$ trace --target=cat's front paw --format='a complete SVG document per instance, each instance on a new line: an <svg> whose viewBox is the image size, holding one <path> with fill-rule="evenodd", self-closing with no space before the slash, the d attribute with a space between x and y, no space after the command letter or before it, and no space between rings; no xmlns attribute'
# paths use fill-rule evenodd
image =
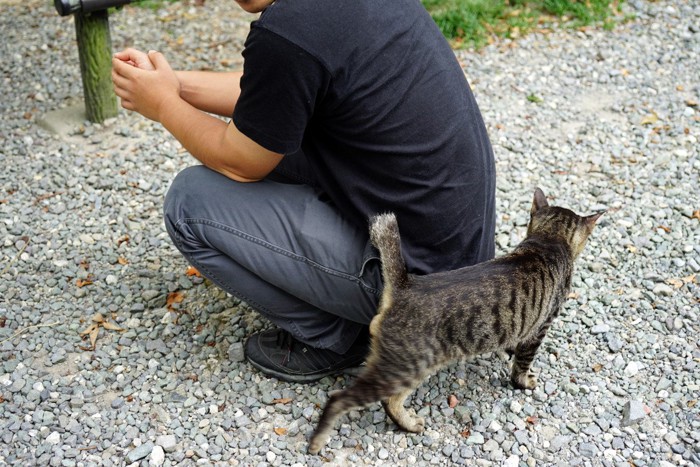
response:
<svg viewBox="0 0 700 467"><path fill-rule="evenodd" d="M526 389L534 389L537 385L537 377L532 371L522 372L523 373L513 374L511 377L511 381L515 388L523 390Z"/></svg>

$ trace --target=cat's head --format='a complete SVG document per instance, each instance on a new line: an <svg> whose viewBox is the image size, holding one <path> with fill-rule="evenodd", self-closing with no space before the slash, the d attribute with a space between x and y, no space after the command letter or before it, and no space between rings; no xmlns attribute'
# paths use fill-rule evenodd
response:
<svg viewBox="0 0 700 467"><path fill-rule="evenodd" d="M568 209L549 205L543 192L540 188L536 188L531 211L531 216L527 232L528 237L533 236L553 237L563 239L570 246L574 259L581 253L588 237L594 229L596 222L605 211L601 211L589 216L580 216Z"/></svg>

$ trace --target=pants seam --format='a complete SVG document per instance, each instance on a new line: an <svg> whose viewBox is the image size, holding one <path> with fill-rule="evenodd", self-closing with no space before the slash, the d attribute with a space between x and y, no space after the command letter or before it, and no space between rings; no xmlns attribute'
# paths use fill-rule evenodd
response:
<svg viewBox="0 0 700 467"><path fill-rule="evenodd" d="M361 278L353 275L324 266L306 257L280 247L247 233L223 224L206 219L188 218L177 220L176 229L179 230L179 224L198 224L207 225L225 231L270 250L288 257L292 259L306 264L325 273L333 275L359 284L372 293L378 294L379 290L373 287L367 286ZM361 275L367 262L365 260L359 273Z"/></svg>

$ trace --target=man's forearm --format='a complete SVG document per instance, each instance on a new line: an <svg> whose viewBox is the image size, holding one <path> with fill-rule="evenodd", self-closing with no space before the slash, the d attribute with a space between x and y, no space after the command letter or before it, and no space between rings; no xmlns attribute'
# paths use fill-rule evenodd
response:
<svg viewBox="0 0 700 467"><path fill-rule="evenodd" d="M193 156L206 166L232 179L243 182L257 181L264 178L277 164L283 155L276 154L261 147L237 130L233 123L228 124L220 119L199 110L181 98L173 98L159 116L158 120Z"/></svg>
<svg viewBox="0 0 700 467"><path fill-rule="evenodd" d="M240 84L241 72L219 72L197 71L177 71L176 73L181 85L180 96L187 102L196 108L203 111L226 117L230 117L240 94Z"/></svg>

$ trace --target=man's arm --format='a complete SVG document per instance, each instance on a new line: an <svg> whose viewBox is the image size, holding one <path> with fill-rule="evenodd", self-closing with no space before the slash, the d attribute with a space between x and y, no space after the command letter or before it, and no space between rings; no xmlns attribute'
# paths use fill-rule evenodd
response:
<svg viewBox="0 0 700 467"><path fill-rule="evenodd" d="M148 118L159 122L196 158L208 167L221 173L232 179L244 182L260 180L270 173L279 162L284 155L267 150L240 132L233 123L228 124L219 119L201 111L181 96L182 88L180 81L161 53L149 52L148 57L153 65L153 70L142 69L117 57L113 58L113 69L112 76L116 93L121 99L124 109L136 111ZM205 99L196 102L200 104L214 101ZM229 100L222 108L236 103ZM222 86L223 80L213 80Z"/></svg>
<svg viewBox="0 0 700 467"><path fill-rule="evenodd" d="M180 97L195 107L203 111L226 117L231 117L236 103L240 94L240 80L242 72L185 71L184 71L176 71L175 73L181 85Z"/></svg>
<svg viewBox="0 0 700 467"><path fill-rule="evenodd" d="M225 117L231 117L234 108L240 94L240 80L242 72L187 71L186 71L174 71L180 83L180 96L186 101L198 109L207 112ZM149 58L148 54L133 48L128 48L113 55L120 60L138 68L151 71L155 69Z"/></svg>

